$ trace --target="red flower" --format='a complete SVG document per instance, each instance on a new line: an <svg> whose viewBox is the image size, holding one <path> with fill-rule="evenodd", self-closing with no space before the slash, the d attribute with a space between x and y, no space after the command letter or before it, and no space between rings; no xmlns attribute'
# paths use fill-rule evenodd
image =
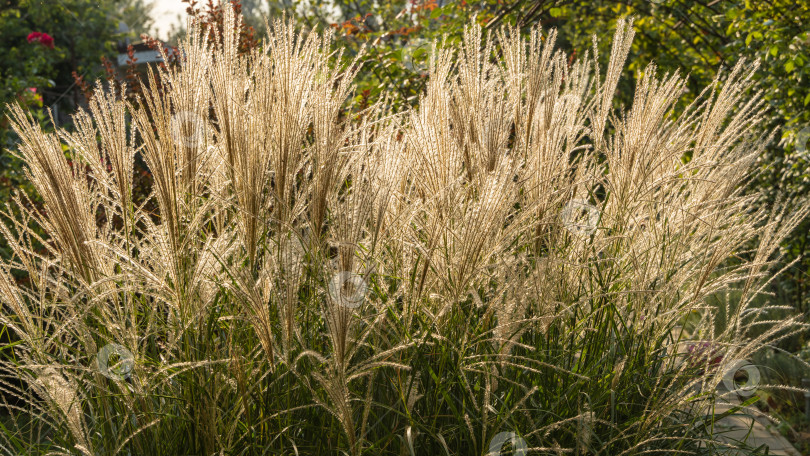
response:
<svg viewBox="0 0 810 456"><path fill-rule="evenodd" d="M42 108L42 96L37 93L37 88L33 87L27 87L22 93L18 95L19 100L26 105L35 105Z"/></svg>
<svg viewBox="0 0 810 456"><path fill-rule="evenodd" d="M31 32L26 39L30 43L38 43L53 50L54 46L54 41L52 37L46 33L42 32Z"/></svg>

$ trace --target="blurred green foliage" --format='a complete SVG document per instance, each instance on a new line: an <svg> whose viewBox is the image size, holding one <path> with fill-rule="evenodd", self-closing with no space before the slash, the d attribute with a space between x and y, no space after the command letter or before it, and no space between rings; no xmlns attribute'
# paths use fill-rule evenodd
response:
<svg viewBox="0 0 810 456"><path fill-rule="evenodd" d="M3 38L0 44L0 70L2 77L0 84L0 101L4 104L11 101L27 87L36 87L41 90L46 106L74 98L74 80L70 72L74 71L87 77L94 77L101 74L100 57L112 55L118 24L118 12L123 7L124 0L54 0L50 1L34 0L5 0L0 3L0 34ZM26 38L33 31L43 32L54 38L54 48L50 49L37 43L29 43Z"/></svg>

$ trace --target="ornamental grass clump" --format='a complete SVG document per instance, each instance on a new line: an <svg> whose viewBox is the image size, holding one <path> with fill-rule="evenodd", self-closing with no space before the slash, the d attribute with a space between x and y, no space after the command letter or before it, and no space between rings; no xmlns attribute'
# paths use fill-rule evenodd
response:
<svg viewBox="0 0 810 456"><path fill-rule="evenodd" d="M290 22L274 21L260 50L239 54L238 18L227 8L223 32L193 28L182 45L179 65L148 72L148 83L164 87L133 103L123 100L124 87L97 85L88 110L74 116L75 130L46 133L18 106L10 109L27 175L43 202L39 208L20 195L5 205L0 230L15 254L0 266L0 320L15 341L2 361L0 383L9 417L3 422L0 449L4 454L164 455L263 454L481 455L488 452L554 454L714 453L712 406L736 393L720 389L736 366L759 349L805 328L794 318L770 322L762 290L773 274L780 242L808 212L805 205L752 209L757 195L745 190L769 136L753 134L764 118L759 94L749 94L752 66L737 66L676 116L673 108L686 87L679 74L659 76L651 63L639 77L632 107L616 111L614 94L633 35L630 22L619 23L606 71L593 53L571 63L555 46L556 32L522 34L508 27L486 37L479 25L467 26L460 46L432 43L426 89L416 109L390 113L386 98L364 109L350 104L362 56L342 66L330 32L298 33ZM133 195L133 162L138 158L148 166L153 182L145 203ZM719 358L685 362L687 344L708 341Z"/></svg>

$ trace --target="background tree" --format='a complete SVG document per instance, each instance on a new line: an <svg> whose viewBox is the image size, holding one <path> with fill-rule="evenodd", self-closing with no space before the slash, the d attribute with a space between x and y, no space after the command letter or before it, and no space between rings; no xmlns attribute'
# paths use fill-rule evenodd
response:
<svg viewBox="0 0 810 456"><path fill-rule="evenodd" d="M142 0L117 0L121 20L126 24L130 31L131 37L138 38L142 34L149 34L154 24L154 12L155 2Z"/></svg>

